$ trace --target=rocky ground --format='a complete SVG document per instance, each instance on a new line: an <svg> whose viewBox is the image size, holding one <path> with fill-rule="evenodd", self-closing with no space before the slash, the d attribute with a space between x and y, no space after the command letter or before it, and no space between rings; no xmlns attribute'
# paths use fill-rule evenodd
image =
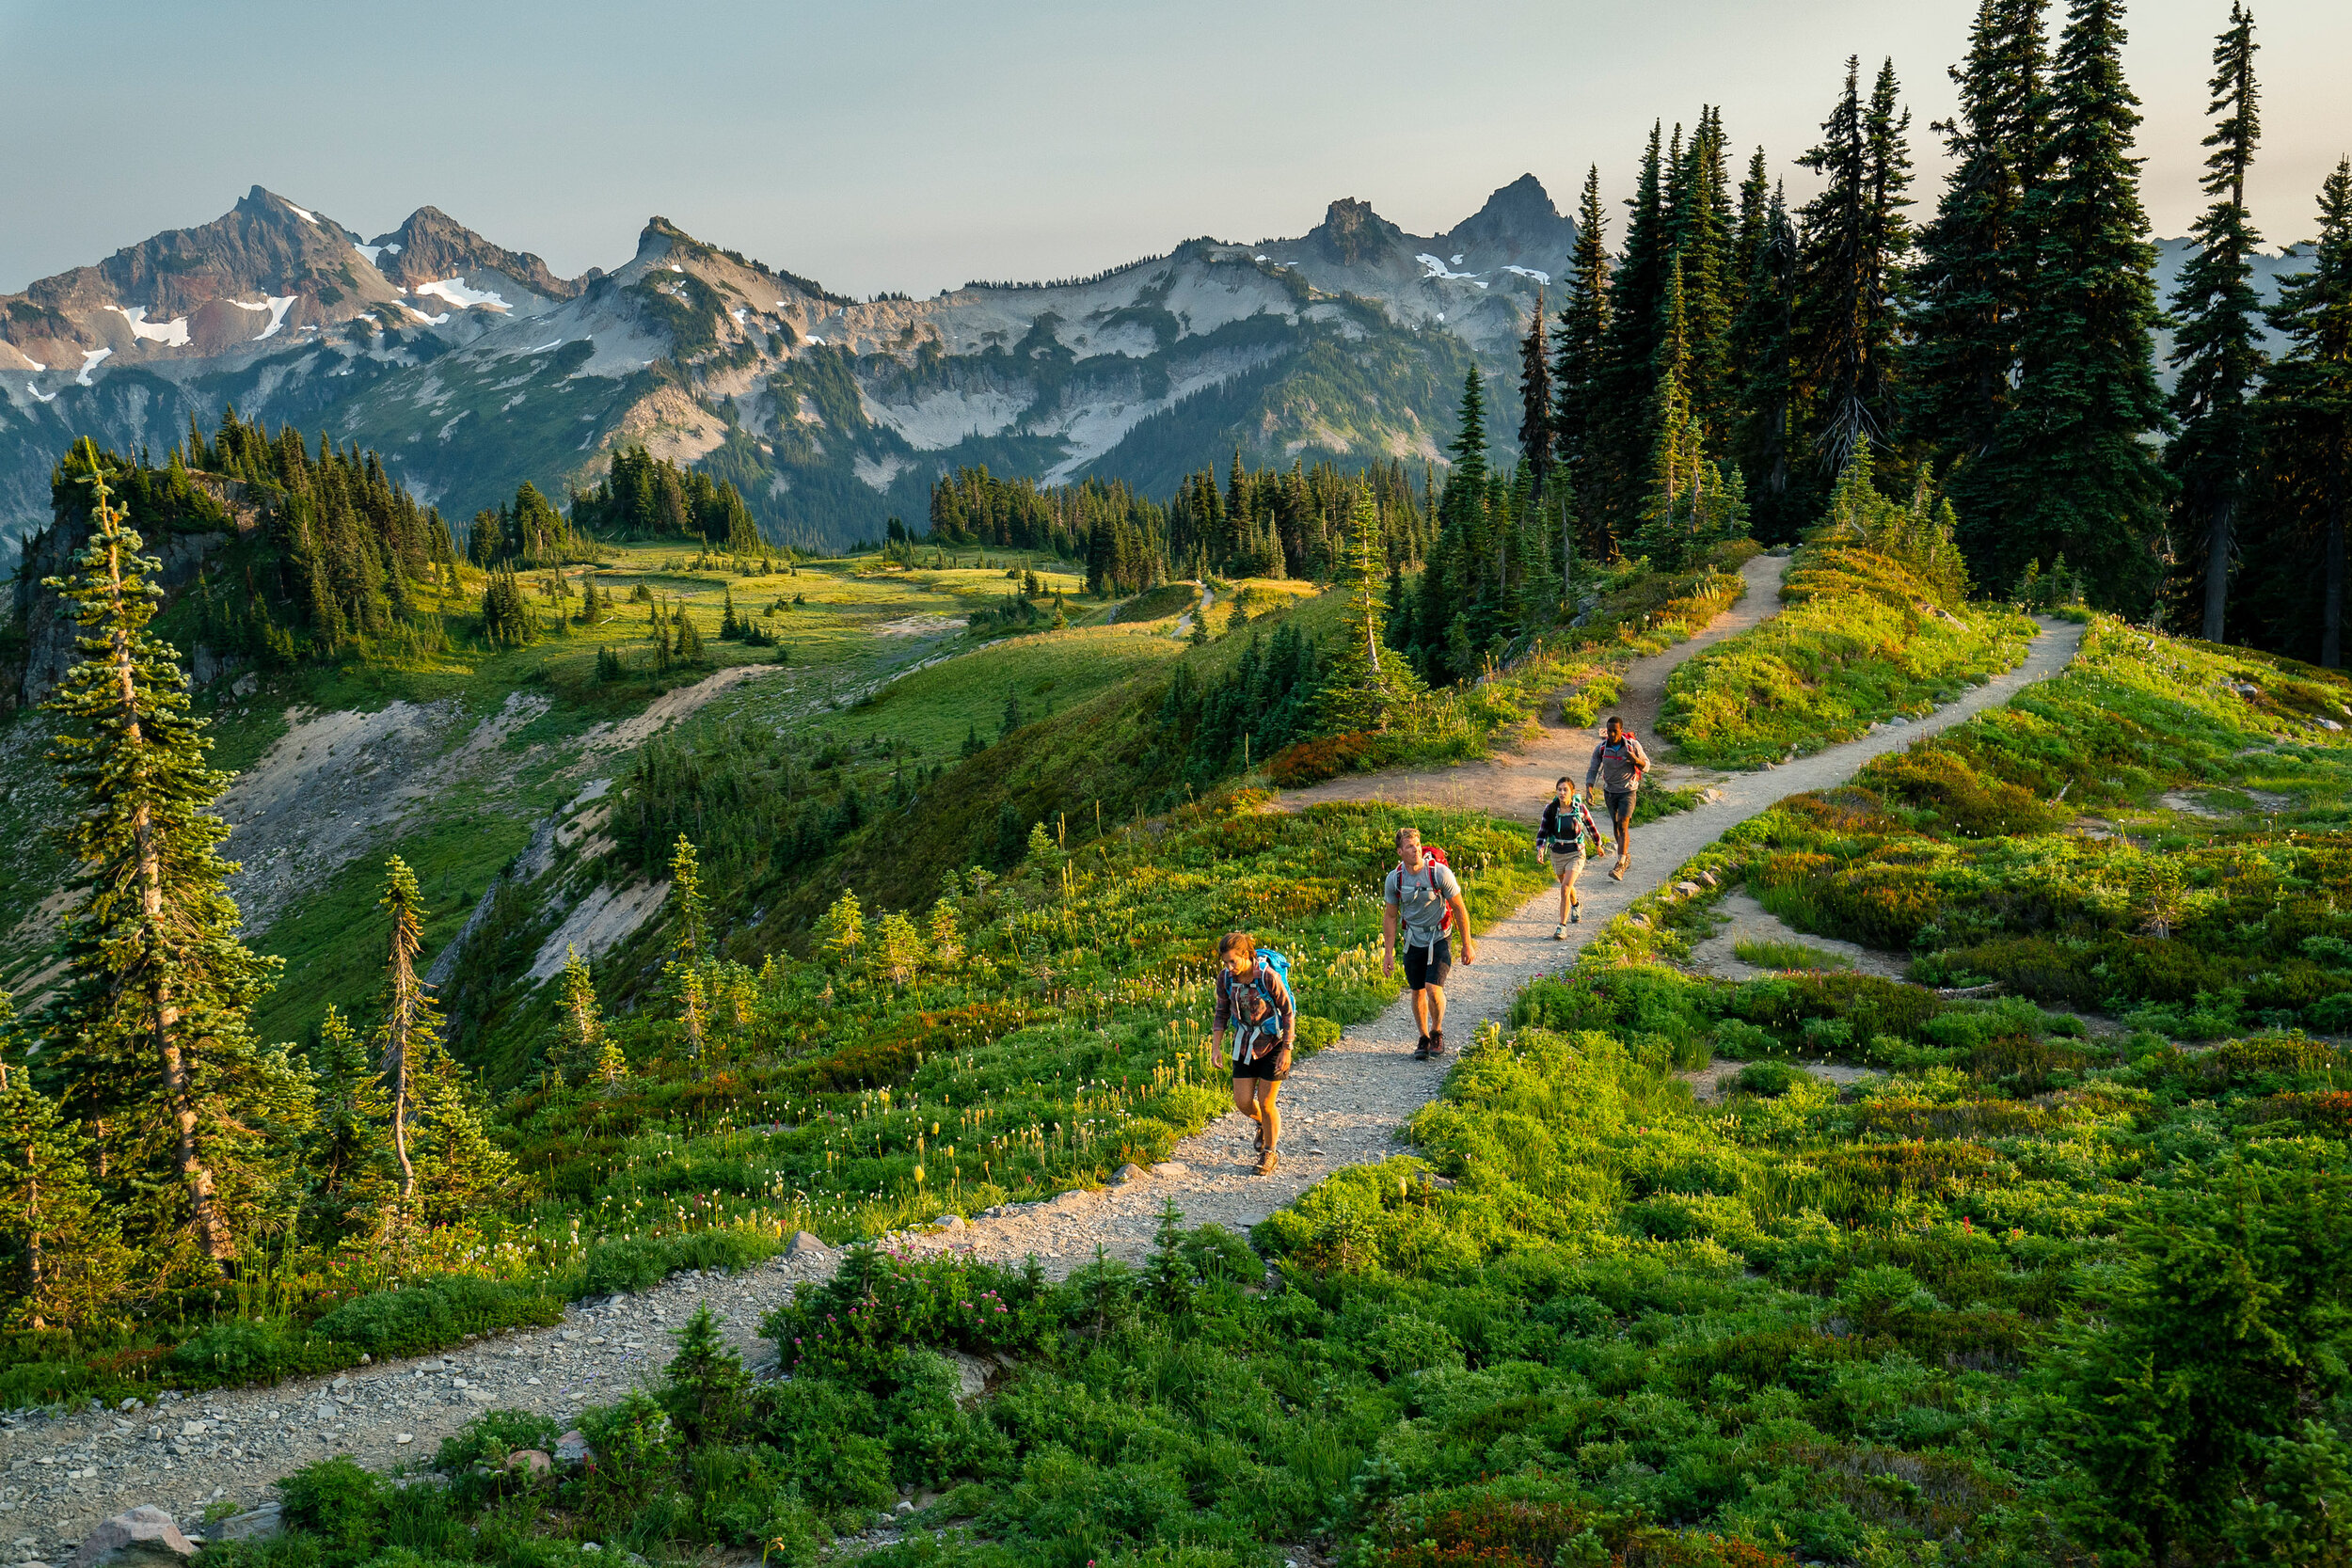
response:
<svg viewBox="0 0 2352 1568"><path fill-rule="evenodd" d="M564 1419L658 1373L673 1349L671 1335L702 1302L711 1305L755 1367L773 1355L755 1336L760 1316L800 1282L827 1276L838 1255L811 1243L766 1267L736 1275L688 1274L641 1293L574 1306L558 1327L453 1347L448 1354L359 1368L339 1377L163 1399L154 1405L0 1416L0 1540L9 1540L9 1560L66 1561L93 1526L136 1504L159 1504L194 1532L205 1513L265 1502L275 1479L324 1454L348 1453L375 1467L424 1466L438 1442L487 1407L525 1408ZM1281 1168L1269 1178L1250 1175L1252 1124L1230 1114L1181 1144L1171 1161L1101 1193L1073 1192L901 1241L910 1247L1013 1262L1032 1253L1059 1276L1096 1256L1138 1259L1147 1249L1163 1203L1174 1202L1188 1222L1246 1229L1338 1166L1387 1158L1402 1122L1440 1089L1445 1065L1412 1061L1413 1026L1404 999L1300 1066L1285 1090ZM1839 784L1869 758L1949 725L2061 669L2080 641L2081 626L2049 624L2024 664L1922 721L1857 739L1765 773L1731 777L1704 805L1637 831L1633 869L1622 884L1592 872L1585 922L1550 940L1557 895L1546 889L1478 942L1479 962L1455 968L1445 1028L1452 1044L1468 1044L1481 1022L1501 1018L1525 979L1569 964L1586 939L1708 842L1788 794ZM1363 799L1442 799L1449 783L1442 769L1428 783L1375 775L1354 781Z"/></svg>

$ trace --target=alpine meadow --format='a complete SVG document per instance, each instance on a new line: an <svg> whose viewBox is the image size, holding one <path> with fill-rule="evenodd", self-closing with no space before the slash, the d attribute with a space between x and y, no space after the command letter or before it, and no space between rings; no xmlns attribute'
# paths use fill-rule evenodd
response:
<svg viewBox="0 0 2352 1568"><path fill-rule="evenodd" d="M0 617L0 1528L23 1568L2352 1568L2352 683L2343 665L2352 459L2352 146L2285 206L2263 149L2309 89L2264 40L2344 35L2306 0L2208 0L2128 22L2121 0L1943 0L1948 92L1799 9L1769 29L1815 55L1793 145L1761 146L1717 103L1628 107L1609 157L1577 157L1571 212L1528 173L1426 235L1346 197L1297 238L1198 239L1089 275L854 297L652 217L624 264L568 276L425 206L374 239L258 184L228 213L0 294L0 524L21 554ZM716 3L601 59L641 76L589 161L570 104L532 85L467 135L603 214L656 145L697 230L713 218L695 160L761 144L767 192L833 177L777 126L812 123L675 73L745 71L976 169L1047 136L986 53L919 105L818 34L927 58L938 40L830 16L792 41ZM878 149L851 240L960 267L1017 228L1112 233L1135 190L1049 222L942 207ZM1293 88L1265 127L1296 160L1211 171L1238 212L1346 156L1369 182L1397 146L1313 124L1352 42L1305 60L1266 32ZM1135 126L1053 127L1148 193L1193 42L1133 78ZM1466 131L1438 85L1359 83L1452 157L1476 137L1567 145L1498 85ZM1625 40L1724 33L1768 59L1750 8L1607 22L1589 7L1593 76L1662 81ZM1020 68L1028 82L1113 74L1109 18ZM412 131L474 66L417 55ZM2142 114L2160 51L2211 63ZM1224 84L1186 111L1200 148L1226 145ZM2198 209L2183 239L2155 232L2173 175ZM1327 8L1278 8L1267 27L1369 25ZM292 83L313 44L241 42ZM227 168L208 130L171 166Z"/></svg>

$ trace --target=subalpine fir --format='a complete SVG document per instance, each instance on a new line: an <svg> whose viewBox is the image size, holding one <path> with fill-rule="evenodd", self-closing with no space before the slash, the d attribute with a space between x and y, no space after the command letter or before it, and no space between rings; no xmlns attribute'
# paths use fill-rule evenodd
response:
<svg viewBox="0 0 2352 1568"><path fill-rule="evenodd" d="M2076 0L2055 54L2049 83L2046 170L2026 199L2018 220L2031 263L2017 383L1990 462L2000 494L1997 532L1972 567L1979 580L1997 589L2014 580L2030 561L2047 565L2062 553L2097 604L2131 612L2144 612L2153 598L2162 566L2156 549L2172 487L2152 438L2170 424L2154 372L2152 333L2159 319L2133 136L2141 117L2120 64L2125 37L2119 0Z"/></svg>
<svg viewBox="0 0 2352 1568"><path fill-rule="evenodd" d="M210 809L229 780L209 764L210 742L195 716L175 653L148 629L161 594L148 575L159 569L114 501L99 452L85 439L69 458L63 474L90 487L90 533L72 578L47 580L72 604L83 656L47 705L68 727L52 754L73 809L60 836L76 871L67 948L69 980L52 1016L72 1117L103 1127L108 1196L129 1219L133 1242L153 1250L163 1266L218 1275L232 1268L255 1228L289 1216L299 1198L293 1149L313 1116L310 1082L282 1048L263 1049L250 1034L249 1010L274 979L278 961L251 953L238 938L239 914L225 887L231 866L215 852L230 830Z"/></svg>
<svg viewBox="0 0 2352 1568"><path fill-rule="evenodd" d="M2190 231L2196 248L2185 264L2171 301L2175 342L2169 360L2178 372L2169 408L2180 429L2166 450L2167 464L2179 487L2173 539L2186 548L2170 593L2208 641L2222 641L2238 516L2246 502L2259 447L2250 398L2266 357L2261 342L2261 301L2252 285L2252 257L2261 243L2247 208L2244 188L2260 134L2252 20L2242 5L2233 4L2230 26L2216 43L2209 111L2217 120L2203 145L2210 150L2201 187L2214 200Z"/></svg>

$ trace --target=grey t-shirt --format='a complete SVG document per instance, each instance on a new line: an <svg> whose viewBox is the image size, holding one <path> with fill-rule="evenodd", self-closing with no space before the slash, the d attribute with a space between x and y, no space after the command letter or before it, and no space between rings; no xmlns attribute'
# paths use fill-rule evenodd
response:
<svg viewBox="0 0 2352 1568"><path fill-rule="evenodd" d="M1384 883L1384 904L1399 911L1400 941L1403 946L1426 949L1438 941L1447 902L1460 895L1459 884L1449 868L1432 862L1417 872L1406 872L1400 866L1390 870Z"/></svg>

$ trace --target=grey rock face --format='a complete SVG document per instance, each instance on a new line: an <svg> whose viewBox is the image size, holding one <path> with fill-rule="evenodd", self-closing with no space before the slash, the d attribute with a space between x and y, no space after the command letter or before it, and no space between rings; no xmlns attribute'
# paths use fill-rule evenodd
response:
<svg viewBox="0 0 2352 1568"><path fill-rule="evenodd" d="M74 1559L72 1568L111 1568L115 1565L156 1565L183 1561L195 1556L198 1549L183 1533L170 1514L153 1505L141 1505L109 1517L86 1536Z"/></svg>

